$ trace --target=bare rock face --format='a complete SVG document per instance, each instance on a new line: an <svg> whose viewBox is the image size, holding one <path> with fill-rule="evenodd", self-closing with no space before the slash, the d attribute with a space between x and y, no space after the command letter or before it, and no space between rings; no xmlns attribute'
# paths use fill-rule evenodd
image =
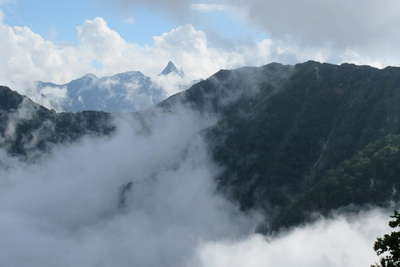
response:
<svg viewBox="0 0 400 267"><path fill-rule="evenodd" d="M167 65L160 74L162 76L166 76L172 74L179 75L177 76L184 77L184 73L183 70L179 70L176 66L172 61L169 61Z"/></svg>

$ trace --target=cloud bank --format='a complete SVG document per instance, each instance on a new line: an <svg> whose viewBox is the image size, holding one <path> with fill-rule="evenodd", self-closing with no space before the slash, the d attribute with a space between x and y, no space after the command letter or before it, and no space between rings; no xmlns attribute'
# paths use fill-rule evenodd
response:
<svg viewBox="0 0 400 267"><path fill-rule="evenodd" d="M184 266L193 255L200 243L228 238L237 238L255 227L253 222L238 213L235 207L216 194L213 179L219 169L211 163L201 137L197 134L198 130L209 125L212 121L201 119L189 111L179 110L167 116L158 114L147 120L145 129L141 122L130 117L119 118L119 133L109 140L99 139L88 139L70 147L59 148L51 157L36 165L26 165L3 157L1 162L6 162L10 169L0 169L0 232L1 266L61 266L89 267L94 266Z"/></svg>
<svg viewBox="0 0 400 267"><path fill-rule="evenodd" d="M202 117L191 110L178 108L171 113L150 113L140 120L130 115L120 115L115 118L118 129L116 134L110 138L92 139L87 138L76 144L55 148L54 152L33 165L20 162L1 153L0 164L9 168L0 168L0 234L1 266L40 267L55 266L98 267L163 266L186 267L298 266L319 267L367 266L376 261L372 248L375 238L388 231L386 226L388 214L381 210L374 210L351 216L341 216L300 227L274 237L264 237L253 233L259 218L250 214L242 214L237 207L216 193L215 177L222 170L212 162L203 139L199 132L215 123L213 118ZM29 114L29 106L22 111Z"/></svg>
<svg viewBox="0 0 400 267"><path fill-rule="evenodd" d="M292 231L273 238L264 237L259 235L254 235L244 240L236 242L229 242L225 241L205 244L198 250L197 258L192 265L198 267L243 267L287 266L312 267L324 266L331 267L356 267L369 266L378 261L372 250L372 245L377 236L388 231L384 226L387 220L386 212L379 210L374 210L367 212L361 213L354 217L347 217L339 216L332 220L321 220L314 224L297 228Z"/></svg>
<svg viewBox="0 0 400 267"><path fill-rule="evenodd" d="M375 0L359 1L331 0L325 1L311 0L294 1L286 0L282 1L258 0L243 1L239 0L228 0L234 5L238 5L247 11L248 18L270 35L272 39L297 43L300 47L328 48L338 57L344 56L349 58L356 57L365 61L371 60L380 61L382 65L391 64L399 65L399 55L396 51L396 45L400 40L398 29L400 25L400 2L395 0L373 1Z"/></svg>
<svg viewBox="0 0 400 267"><path fill-rule="evenodd" d="M399 11L400 3L394 0L373 1L375 0L357 1L331 0L325 1L311 0L289 1L251 0L247 1L237 0L227 0L234 5L239 5L247 10L249 17L262 27L275 38L282 39L289 37L306 45L321 46L330 43L334 46L345 48L350 47L357 47L381 44L389 42L393 40L398 40L399 36L397 30L400 25Z"/></svg>

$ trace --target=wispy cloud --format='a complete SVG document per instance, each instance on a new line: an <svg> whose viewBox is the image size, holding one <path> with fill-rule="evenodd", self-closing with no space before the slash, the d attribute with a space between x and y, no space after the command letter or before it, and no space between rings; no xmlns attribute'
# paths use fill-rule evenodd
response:
<svg viewBox="0 0 400 267"><path fill-rule="evenodd" d="M0 6L4 4L16 3L14 2L17 0L0 0Z"/></svg>
<svg viewBox="0 0 400 267"><path fill-rule="evenodd" d="M130 24L135 24L136 22L136 21L135 17L131 16L127 18L124 20L125 23Z"/></svg>
<svg viewBox="0 0 400 267"><path fill-rule="evenodd" d="M194 10L202 12L211 12L222 11L226 11L228 8L228 6L221 4L215 4L203 3L199 3L197 4L192 4L191 7Z"/></svg>

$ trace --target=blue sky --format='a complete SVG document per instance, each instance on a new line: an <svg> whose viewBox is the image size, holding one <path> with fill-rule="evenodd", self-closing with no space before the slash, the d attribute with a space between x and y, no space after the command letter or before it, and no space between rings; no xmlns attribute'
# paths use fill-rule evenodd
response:
<svg viewBox="0 0 400 267"><path fill-rule="evenodd" d="M141 43L146 43L151 41L151 36L156 35L169 30L176 25L146 10L133 11L129 16L124 16L117 11L101 5L96 0L91 0L79 1L75 0L65 1L43 0L39 1L35 0L17 0L14 4L10 4L4 9L6 16L6 22L11 25L27 26L47 39L62 42L76 42L76 26L82 24L85 20L97 17L103 17L109 23L110 27L118 31L126 40ZM135 24L127 23L126 20L131 16L135 18Z"/></svg>
<svg viewBox="0 0 400 267"><path fill-rule="evenodd" d="M110 6L104 5L97 0L89 0L81 1L75 0L65 1L43 0L17 0L13 3L7 5L2 9L6 16L6 20L7 24L12 25L27 26L45 38L60 43L76 43L76 26L82 24L85 20L97 17L101 17L105 19L111 27L121 34L123 38L130 42L134 42L140 44L151 44L153 36L167 32L180 25L182 21L178 22L154 10L141 8L129 9L123 13L119 10ZM259 40L266 37L264 34L250 26L245 22L226 12L221 11L207 13L199 12L195 18L187 19L182 22L193 24L196 28L207 32L210 38L216 37L217 41L234 42L238 41ZM134 21L132 24L132 17Z"/></svg>

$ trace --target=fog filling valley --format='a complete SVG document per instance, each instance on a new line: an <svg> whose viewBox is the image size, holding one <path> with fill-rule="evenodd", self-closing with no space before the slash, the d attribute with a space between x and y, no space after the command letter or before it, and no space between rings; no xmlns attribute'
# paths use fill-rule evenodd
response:
<svg viewBox="0 0 400 267"><path fill-rule="evenodd" d="M39 267L61 266L92 267L97 266L196 267L321 266L368 266L377 260L372 247L376 237L388 231L387 226L388 211L374 209L349 216L338 215L332 219L321 219L315 223L299 227L272 237L255 234L255 229L261 218L258 214L244 214L232 203L216 192L215 178L222 168L213 163L200 131L216 122L216 118L207 118L184 108L177 108L173 113L152 113L145 123L129 115L120 115L115 118L117 133L109 138L85 138L76 144L56 147L50 155L33 164L24 163L2 154L0 161L9 168L0 169L0 266Z"/></svg>

